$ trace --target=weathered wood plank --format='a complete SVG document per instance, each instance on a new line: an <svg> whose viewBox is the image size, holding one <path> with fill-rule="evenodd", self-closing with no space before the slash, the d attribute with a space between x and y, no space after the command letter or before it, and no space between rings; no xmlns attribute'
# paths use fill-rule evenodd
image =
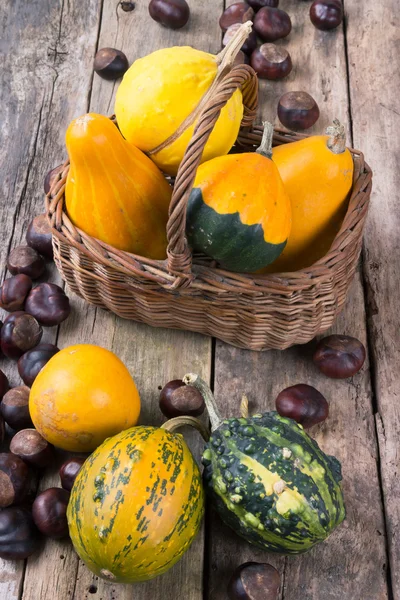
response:
<svg viewBox="0 0 400 600"><path fill-rule="evenodd" d="M399 233L400 227L399 197L400 179L399 169L400 155L399 131L400 123L400 64L399 60L400 42L400 20L397 2L390 1L377 4L371 0L361 2L345 2L347 18L347 35L354 144L363 151L374 172L373 195L365 236L364 249L364 273L367 296L367 312L374 377L374 390L377 407L376 422L378 434L384 501L385 505L393 596L396 600L400 599L400 537L398 533L400 522L400 483L399 479L400 461L399 445L400 433L400 409L398 399L400 352L400 332L397 299L399 295L400 283L399 261L400 257Z"/></svg>
<svg viewBox="0 0 400 600"><path fill-rule="evenodd" d="M253 403L251 408L255 412L272 409L277 393L286 386L304 382L318 387L331 403L331 414L327 423L311 432L326 452L336 455L343 462L344 478L344 490L348 513L347 521L324 543L305 556L287 558L283 569L283 560L257 550L238 540L232 545L234 538L215 516L211 520L211 537L209 551L210 599L225 600L227 580L235 566L249 560L264 560L276 565L283 574L282 598L294 600L300 597L310 600L328 600L345 599L382 600L387 598L384 528L376 461L376 449L368 365L352 381L333 382L316 373L311 360L312 344L282 352L271 352L256 354L231 348L218 342L216 348L215 379L215 393L225 414L237 414L241 395L245 392ZM277 102L281 94L289 90L303 90L313 94L321 110L321 118L311 131L322 132L334 116L349 123L344 35L341 30L328 34L315 30L308 17L309 4L288 0L280 6L289 12L293 22L293 30L288 39L281 42L291 52L294 68L289 78L280 82L261 82L261 118L275 119ZM363 292L360 280L357 275L345 310L336 325L335 331L355 335L365 342L366 336Z"/></svg>
<svg viewBox="0 0 400 600"><path fill-rule="evenodd" d="M90 84L91 63L97 35L100 0L91 0L84 4L71 1L67 4L62 1L49 3L37 0L27 3L21 0L6 1L2 4L1 39L1 62L5 76L0 87L0 104L2 108L2 126L0 130L0 170L1 174L0 231L0 271L4 275L6 259L9 249L23 241L27 226L33 215L43 212L43 178L48 169L61 161L65 127L73 117L85 111ZM23 561L13 562L0 560L0 599L18 600L22 594L25 565ZM2 359L0 366L8 375L12 385L20 384L15 365ZM55 341L56 328L46 330L43 341ZM52 280L58 279L50 265L47 272ZM37 579L33 598L37 598Z"/></svg>

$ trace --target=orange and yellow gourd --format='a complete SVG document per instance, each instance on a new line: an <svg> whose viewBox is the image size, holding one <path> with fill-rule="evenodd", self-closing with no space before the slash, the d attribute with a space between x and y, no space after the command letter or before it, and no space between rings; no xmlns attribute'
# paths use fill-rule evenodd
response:
<svg viewBox="0 0 400 600"><path fill-rule="evenodd" d="M73 121L69 126L66 136L66 144L70 163L65 192L66 209L71 221L85 233L118 249L154 259L163 259L166 255L166 226L172 190L157 166L143 153L125 140L114 123L106 117L96 114L87 114Z"/></svg>

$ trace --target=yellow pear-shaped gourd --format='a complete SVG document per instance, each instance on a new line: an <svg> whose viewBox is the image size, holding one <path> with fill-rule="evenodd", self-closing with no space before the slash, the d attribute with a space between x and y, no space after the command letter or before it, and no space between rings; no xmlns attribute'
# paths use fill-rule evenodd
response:
<svg viewBox="0 0 400 600"><path fill-rule="evenodd" d="M116 94L115 113L120 130L126 139L136 147L148 153L161 170L175 176L180 163L192 136L202 102L207 98L218 77L222 73L221 66L230 64L251 29L251 25L245 24L230 48L221 55L217 56L189 47L174 47L159 50L134 62L125 74ZM204 150L202 162L228 153L237 138L243 114L242 92L238 89L222 109L218 120Z"/></svg>
<svg viewBox="0 0 400 600"><path fill-rule="evenodd" d="M352 155L345 145L346 141L344 129L336 119L333 126L327 129L327 136L312 136L296 142L281 145L273 149L273 159L280 173L292 206L292 227L286 246L281 255L273 264L266 268L264 272L290 272L310 266L326 254L339 230L347 209L349 192L352 186L354 166Z"/></svg>
<svg viewBox="0 0 400 600"><path fill-rule="evenodd" d="M166 255L166 226L172 190L157 166L143 153L125 140L114 123L109 119L99 114L87 114L71 122L66 133L66 144L70 163L65 192L66 209L71 221L84 232L118 249L154 259L163 259Z"/></svg>

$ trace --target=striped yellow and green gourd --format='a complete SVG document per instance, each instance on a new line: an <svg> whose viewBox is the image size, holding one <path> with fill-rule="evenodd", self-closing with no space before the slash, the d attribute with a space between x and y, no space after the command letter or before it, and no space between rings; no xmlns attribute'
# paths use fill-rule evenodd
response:
<svg viewBox="0 0 400 600"><path fill-rule="evenodd" d="M173 433L165 429L147 426L138 426L127 430L107 440L87 459L77 477L72 490L67 514L71 539L78 555L95 574L111 582L129 583L148 580L162 574L175 564L189 547L198 532L204 511L204 495L199 468L181 434Z"/></svg>
<svg viewBox="0 0 400 600"><path fill-rule="evenodd" d="M198 379L190 382L202 391L209 409L212 402L210 414L213 432L203 454L205 488L214 506L225 523L249 542L271 552L286 554L296 554L306 552L319 542L323 541L345 519L345 508L340 484L341 478L341 465L336 458L326 455L298 423L273 412L245 417L221 420L217 412L213 398L205 383Z"/></svg>

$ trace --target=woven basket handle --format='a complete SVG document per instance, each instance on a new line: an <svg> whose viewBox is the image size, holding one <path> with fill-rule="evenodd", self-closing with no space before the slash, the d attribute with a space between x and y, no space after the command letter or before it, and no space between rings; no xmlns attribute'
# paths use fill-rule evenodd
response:
<svg viewBox="0 0 400 600"><path fill-rule="evenodd" d="M244 114L241 125L245 127L251 126L256 114L258 102L258 80L252 68L246 65L238 65L233 68L221 81L216 88L212 98L208 101L199 117L196 127L178 170L169 210L169 219L167 225L168 246L167 251L169 272L176 275L190 277L192 264L192 255L185 235L187 204L204 148L217 121L221 111L237 89L242 88L244 109Z"/></svg>

